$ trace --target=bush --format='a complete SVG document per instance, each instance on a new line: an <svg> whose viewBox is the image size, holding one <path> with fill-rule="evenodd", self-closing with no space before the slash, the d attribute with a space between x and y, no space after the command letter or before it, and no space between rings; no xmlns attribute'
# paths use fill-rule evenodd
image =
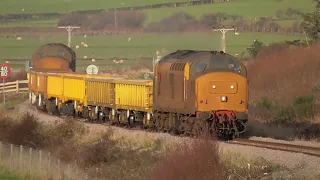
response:
<svg viewBox="0 0 320 180"><path fill-rule="evenodd" d="M184 144L178 147L177 149L161 159L153 168L151 175L152 180L164 179L169 180L196 180L213 179L217 180L221 179L225 179L224 168L219 156L218 146L216 141L211 142L207 140L197 140L199 141L194 141L190 144Z"/></svg>
<svg viewBox="0 0 320 180"><path fill-rule="evenodd" d="M191 24L196 23L196 20L190 15L186 13L182 12L177 12L179 13L174 13L174 14L166 18L161 20L160 22L156 22L149 24L148 25L146 28L147 31L156 32L177 32L177 31L181 32L185 30L186 30L187 27L193 25Z"/></svg>
<svg viewBox="0 0 320 180"><path fill-rule="evenodd" d="M34 116L28 113L25 114L20 121L15 120L9 116L8 117L6 113L1 115L0 123L1 125L1 133L0 140L3 141L14 144L19 145L29 146L36 147L40 145L41 145L42 140L45 140L41 137L37 135L39 135L39 129L41 129L41 124L39 124Z"/></svg>
<svg viewBox="0 0 320 180"><path fill-rule="evenodd" d="M256 58L260 59L258 58L263 58L269 56L269 55L273 55L277 53L281 52L286 49L290 47L290 45L286 43L275 43L268 45L264 46L261 48L257 49L258 53L257 51Z"/></svg>
<svg viewBox="0 0 320 180"><path fill-rule="evenodd" d="M102 30L105 28L110 27L114 27L115 23L115 16L114 12L102 12L89 15L88 15L76 13L72 13L61 17L58 24L61 26L70 24L75 25L80 25L84 28L85 28L93 30ZM133 28L137 28L142 27L143 23L145 19L146 18L144 13L139 12L135 11L127 11L123 12L119 11L121 12L117 12L117 26L120 27Z"/></svg>
<svg viewBox="0 0 320 180"><path fill-rule="evenodd" d="M262 110L260 111L265 111L265 113L260 113L259 115L255 112L255 117L260 119L260 118L264 119L265 122L269 122L281 124L290 124L299 122L307 120L314 118L315 113L314 108L314 100L313 96L309 95L298 97L297 98L293 100L292 104L286 105L281 105L277 102L275 101L273 102L269 99L264 97L258 102L256 106ZM269 112L269 116L265 114ZM261 117L256 117L259 116Z"/></svg>
<svg viewBox="0 0 320 180"><path fill-rule="evenodd" d="M257 56L256 60L247 65L249 82L249 94L250 104L255 107L250 107L249 112L255 118L267 122L274 122L282 124L286 124L304 122L308 122L318 115L320 102L320 88L318 87L320 74L318 70L320 67L320 57L318 51L320 44L314 44L313 46L307 47L300 46L284 47L274 53L265 53L265 55ZM263 49L259 52L262 53Z"/></svg>
<svg viewBox="0 0 320 180"><path fill-rule="evenodd" d="M269 54L269 56L260 58L247 65L248 73L248 78L250 83L249 88L250 93L249 94L250 104L255 104L261 100L264 97L274 102L277 101L279 104L284 106L292 104L293 100L311 93L316 85L319 84L320 70L319 72L320 64L320 56L318 52L320 47L319 43L308 47L287 48L280 52L275 54ZM312 95L317 96L316 91Z"/></svg>
<svg viewBox="0 0 320 180"><path fill-rule="evenodd" d="M250 56L255 57L257 56L260 51L264 46L263 42L262 42L258 40L254 40L253 44L248 48L247 49L250 55Z"/></svg>
<svg viewBox="0 0 320 180"><path fill-rule="evenodd" d="M6 82L11 82L19 80L26 80L27 78L27 72L23 70L18 70L20 71L13 71L10 77L10 78L7 79Z"/></svg>

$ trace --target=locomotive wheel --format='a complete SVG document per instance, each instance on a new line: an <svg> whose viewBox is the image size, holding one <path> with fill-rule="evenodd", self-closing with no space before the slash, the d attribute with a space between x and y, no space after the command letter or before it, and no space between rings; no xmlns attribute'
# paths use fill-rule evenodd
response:
<svg viewBox="0 0 320 180"><path fill-rule="evenodd" d="M195 120L195 121L192 128L192 135L195 136L199 136L201 134L202 130L202 124L199 120Z"/></svg>

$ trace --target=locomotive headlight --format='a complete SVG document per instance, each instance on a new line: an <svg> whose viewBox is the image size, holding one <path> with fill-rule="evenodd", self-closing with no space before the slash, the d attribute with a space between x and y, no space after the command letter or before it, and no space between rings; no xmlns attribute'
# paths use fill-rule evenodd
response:
<svg viewBox="0 0 320 180"><path fill-rule="evenodd" d="M229 87L232 89L234 89L234 86L232 85Z"/></svg>
<svg viewBox="0 0 320 180"><path fill-rule="evenodd" d="M217 86L213 85L212 88L215 89L216 87Z"/></svg>
<svg viewBox="0 0 320 180"><path fill-rule="evenodd" d="M227 101L227 97L226 96L222 96L221 98L221 102L226 102Z"/></svg>

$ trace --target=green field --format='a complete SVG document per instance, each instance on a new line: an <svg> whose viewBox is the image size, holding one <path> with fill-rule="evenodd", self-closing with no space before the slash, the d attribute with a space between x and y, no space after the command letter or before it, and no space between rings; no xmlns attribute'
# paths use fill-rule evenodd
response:
<svg viewBox="0 0 320 180"><path fill-rule="evenodd" d="M57 25L59 21L59 19L48 19L46 20L27 20L29 21L23 20L15 21L5 22L1 22L0 20L0 27L57 27Z"/></svg>
<svg viewBox="0 0 320 180"><path fill-rule="evenodd" d="M209 5L194 6L173 8L164 8L143 10L147 16L145 24L158 21L171 15L177 12L186 12L199 19L203 14L222 12L229 14L237 14L242 15L246 20L267 16L271 17L275 16L277 10L282 10L284 11L289 8L297 9L303 12L309 12L314 10L315 5L313 0L267 0L269 1L261 0L235 0L234 2L224 3L220 3ZM67 7L65 1L66 0L51 0L53 1L45 0L29 0L22 3L17 0L2 0L0 3L0 11L2 14L9 13L30 13L53 12L65 12ZM158 3L169 2L186 1L184 0L123 0L119 1L103 0L69 0L68 10L72 11L116 7L125 6L140 5ZM52 19L50 20L24 21L6 22L0 22L0 27L26 26L30 27L47 26L52 27L56 26L58 19ZM291 25L292 21L278 22L285 26ZM32 8L33 8L32 12L25 10ZM25 11L21 11L24 7ZM124 5L121 5L123 1Z"/></svg>
<svg viewBox="0 0 320 180"><path fill-rule="evenodd" d="M113 8L116 7L124 7L171 2L188 1L186 0L117 0L119 1L111 0L41 0L30 0L26 1L16 0L0 0L0 10L1 14L16 13L31 13L66 12L67 8L69 12L72 11ZM264 16L273 15L275 14L276 10L280 9L295 8L305 12L313 8L314 4L312 0L242 0L233 0L233 2L225 3L221 3L205 6L186 7L176 8L170 8L170 10L165 10L161 9L155 10L149 10L159 17L168 15L177 11L186 11L198 16L201 14L209 12L221 12L242 14L246 17Z"/></svg>
<svg viewBox="0 0 320 180"><path fill-rule="evenodd" d="M220 50L220 43L221 33L209 33L207 34L145 34L109 36L89 36L85 38L81 36L75 36L72 40L72 47L75 49L78 58L82 58L86 56L89 58L110 58L117 57L121 58L138 59L141 57L155 57L157 49L164 55L179 49L216 50ZM23 39L19 41L13 38L0 38L0 53L3 60L9 58L30 58L34 50L40 46L49 42L58 42L67 43L67 36L62 37L49 37L29 38ZM241 33L238 36L231 32L227 33L227 52L233 55L243 53L252 44L254 39L258 39L264 42L265 44L287 40L304 39L300 36L293 36L277 34L259 33ZM88 44L88 48L82 47L80 42L84 42ZM80 45L79 49L74 48L76 45ZM132 39L128 42L128 38Z"/></svg>
<svg viewBox="0 0 320 180"><path fill-rule="evenodd" d="M23 0L25 1L17 0L0 0L0 14L8 14L13 13L11 14L30 13L47 13L51 12L58 13L64 13L68 10L69 12L74 11L90 10L99 9L105 9L119 7L127 7L144 5L162 3L188 1L186 0Z"/></svg>
<svg viewBox="0 0 320 180"><path fill-rule="evenodd" d="M20 180L24 179L26 180L30 178L25 177L23 178L13 173L8 172L7 170L1 167L0 168L0 180Z"/></svg>
<svg viewBox="0 0 320 180"><path fill-rule="evenodd" d="M17 176L10 174L6 174L8 173L2 174L0 172L0 179L3 180L18 180L22 179Z"/></svg>
<svg viewBox="0 0 320 180"><path fill-rule="evenodd" d="M283 1L275 0L238 0L233 2L227 3L221 3L217 4L196 6L184 7L173 8L163 9L150 9L146 11L149 17L149 22L156 21L160 20L173 14L177 12L185 12L190 14L198 18L205 14L210 13L223 12L229 14L237 14L242 16L246 19L262 17L266 16L271 17L275 16L277 10L285 10L289 8L297 9L303 12L310 12L314 9L315 5L313 0L281 0Z"/></svg>

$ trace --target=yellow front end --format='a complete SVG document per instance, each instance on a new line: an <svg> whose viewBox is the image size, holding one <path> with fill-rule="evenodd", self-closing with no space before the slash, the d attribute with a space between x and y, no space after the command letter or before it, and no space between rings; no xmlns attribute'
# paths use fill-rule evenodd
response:
<svg viewBox="0 0 320 180"><path fill-rule="evenodd" d="M248 112L248 82L246 78L238 74L230 72L211 72L213 73L206 74L196 79L196 93L197 97L196 101L197 111L204 112L214 111L221 110L227 110L239 112Z"/></svg>

